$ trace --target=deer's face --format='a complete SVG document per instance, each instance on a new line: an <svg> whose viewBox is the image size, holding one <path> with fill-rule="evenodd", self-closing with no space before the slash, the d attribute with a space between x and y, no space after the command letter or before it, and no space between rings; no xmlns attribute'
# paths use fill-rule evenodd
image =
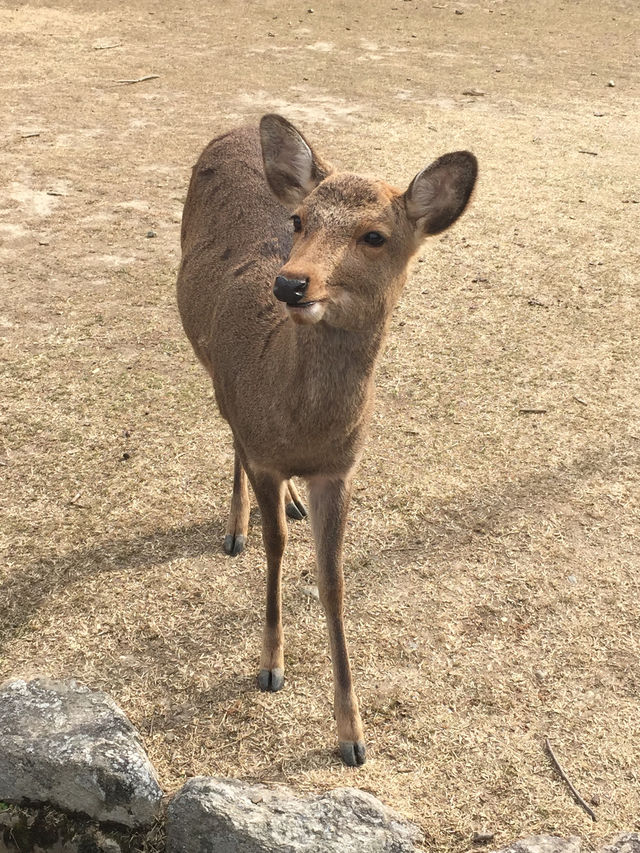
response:
<svg viewBox="0 0 640 853"><path fill-rule="evenodd" d="M398 297L405 280L408 260L426 236L447 229L464 211L474 187L477 173L477 161L473 155L464 151L444 155L416 175L403 194L383 182L345 173L337 173L314 152L301 134L281 116L267 115L261 121L260 130L265 176L274 195L291 214L294 242L289 259L280 271L274 283L274 296L285 304L291 319L298 324L314 324L322 321L334 326L349 329L364 329L371 323L383 321Z"/></svg>
<svg viewBox="0 0 640 853"><path fill-rule="evenodd" d="M407 262L418 242L412 240L400 193L384 183L349 174L333 174L318 185L296 208L291 218L294 240L290 257L275 279L274 296L284 303L291 319L298 324L313 324L322 320L330 325L348 329L363 328L386 311L396 300L404 282Z"/></svg>

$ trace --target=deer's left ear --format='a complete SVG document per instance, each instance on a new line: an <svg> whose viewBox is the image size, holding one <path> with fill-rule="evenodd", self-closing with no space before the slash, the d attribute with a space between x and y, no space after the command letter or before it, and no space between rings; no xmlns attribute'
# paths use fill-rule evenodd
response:
<svg viewBox="0 0 640 853"><path fill-rule="evenodd" d="M438 233L448 228L463 212L470 198L476 181L478 166L475 156L466 150L445 154L415 176L404 196L405 205L408 216L421 236Z"/></svg>

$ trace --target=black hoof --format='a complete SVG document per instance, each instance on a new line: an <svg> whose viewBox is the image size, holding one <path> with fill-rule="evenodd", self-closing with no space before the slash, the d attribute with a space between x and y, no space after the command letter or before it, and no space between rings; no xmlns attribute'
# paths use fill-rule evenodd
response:
<svg viewBox="0 0 640 853"><path fill-rule="evenodd" d="M352 767L360 766L364 764L366 759L366 747L364 741L353 742L348 741L339 743L340 755L345 765Z"/></svg>
<svg viewBox="0 0 640 853"><path fill-rule="evenodd" d="M246 536L239 534L236 535L232 534L225 535L224 546L224 550L227 555L231 556L235 556L239 554L244 550L246 542Z"/></svg>
<svg viewBox="0 0 640 853"><path fill-rule="evenodd" d="M286 513L289 518L296 520L303 520L307 515L307 511L304 505L301 501L291 501L286 504Z"/></svg>
<svg viewBox="0 0 640 853"><path fill-rule="evenodd" d="M277 692L284 686L284 670L280 668L276 668L272 670L265 669L261 669L258 675L258 684L261 691Z"/></svg>

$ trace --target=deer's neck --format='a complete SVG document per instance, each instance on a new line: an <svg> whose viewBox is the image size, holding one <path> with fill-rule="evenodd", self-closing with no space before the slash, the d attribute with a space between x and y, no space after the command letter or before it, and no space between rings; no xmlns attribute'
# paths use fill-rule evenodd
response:
<svg viewBox="0 0 640 853"><path fill-rule="evenodd" d="M292 324L287 330L289 336L288 349L291 359L287 385L291 398L297 401L298 411L322 427L329 422L343 421L346 428L362 420L371 401L376 362L385 336L385 322L364 330L348 331L329 326L321 322L315 326L296 326Z"/></svg>

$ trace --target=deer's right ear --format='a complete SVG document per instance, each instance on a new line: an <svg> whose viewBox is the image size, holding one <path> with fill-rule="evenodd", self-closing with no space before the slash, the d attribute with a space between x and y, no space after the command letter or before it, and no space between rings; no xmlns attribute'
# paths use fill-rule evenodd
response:
<svg viewBox="0 0 640 853"><path fill-rule="evenodd" d="M308 193L331 173L332 168L317 156L301 134L284 118L275 114L267 114L260 121L260 136L265 174L269 187L277 199L290 210L294 210Z"/></svg>

